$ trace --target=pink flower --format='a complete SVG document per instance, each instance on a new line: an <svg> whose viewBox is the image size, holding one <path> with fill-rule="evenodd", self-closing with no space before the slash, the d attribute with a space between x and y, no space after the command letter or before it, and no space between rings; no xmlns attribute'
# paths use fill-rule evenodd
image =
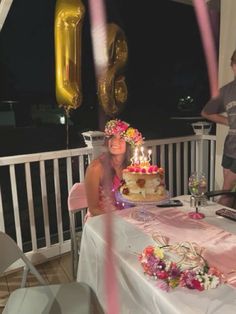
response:
<svg viewBox="0 0 236 314"><path fill-rule="evenodd" d="M154 247L152 246L147 246L144 250L144 254L147 255L145 254L149 255L153 254L154 250Z"/></svg>
<svg viewBox="0 0 236 314"><path fill-rule="evenodd" d="M157 271L157 276L158 278L164 280L162 279L167 279L168 277L168 272L164 271L159 271L158 273Z"/></svg>
<svg viewBox="0 0 236 314"><path fill-rule="evenodd" d="M204 288L198 280L194 279L193 278L192 283L193 289L198 289L196 290L203 291L204 289Z"/></svg>

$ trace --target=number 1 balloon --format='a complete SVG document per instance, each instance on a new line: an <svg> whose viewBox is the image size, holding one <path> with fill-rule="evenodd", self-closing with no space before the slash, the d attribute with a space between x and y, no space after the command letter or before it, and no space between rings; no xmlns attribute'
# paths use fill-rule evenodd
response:
<svg viewBox="0 0 236 314"><path fill-rule="evenodd" d="M59 106L63 106L66 112L68 113L70 109L75 109L79 107L82 101L81 82L81 34L83 21L85 10L84 6L81 0L57 0L56 4L55 13L55 58L56 80L56 98Z"/></svg>

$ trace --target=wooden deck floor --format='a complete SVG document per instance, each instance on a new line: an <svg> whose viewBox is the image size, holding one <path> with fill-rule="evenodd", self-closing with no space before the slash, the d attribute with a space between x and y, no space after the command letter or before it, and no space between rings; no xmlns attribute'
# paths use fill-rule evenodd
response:
<svg viewBox="0 0 236 314"><path fill-rule="evenodd" d="M57 258L42 264L36 266L37 269L41 274L44 277L45 281L51 284L61 283L65 283L73 281L71 269L71 256L69 252ZM11 292L20 287L22 275L22 271L17 271L1 277L0 278L0 313L2 313L5 304ZM34 286L39 285L39 283L35 276L29 273L27 280L27 286Z"/></svg>

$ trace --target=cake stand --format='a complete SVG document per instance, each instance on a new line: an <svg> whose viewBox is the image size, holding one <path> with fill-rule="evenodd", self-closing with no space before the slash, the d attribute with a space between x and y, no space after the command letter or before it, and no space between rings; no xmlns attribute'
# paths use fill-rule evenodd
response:
<svg viewBox="0 0 236 314"><path fill-rule="evenodd" d="M150 207L153 207L153 205L159 205L166 202L169 198L169 193L167 193L167 197L164 199L160 201L133 201L126 199L122 196L120 192L116 191L116 199L124 204L124 208L133 207L134 207L131 211L131 217L136 220L139 221L147 222L152 220L155 218L155 214L150 211L149 212Z"/></svg>

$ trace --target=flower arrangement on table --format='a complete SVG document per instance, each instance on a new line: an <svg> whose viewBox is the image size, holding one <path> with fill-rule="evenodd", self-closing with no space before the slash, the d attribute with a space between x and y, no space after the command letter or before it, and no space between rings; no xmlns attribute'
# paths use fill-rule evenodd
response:
<svg viewBox="0 0 236 314"><path fill-rule="evenodd" d="M200 291L216 288L222 281L223 277L219 270L213 267L209 267L207 262L196 250L196 245L188 242L185 242L173 245L147 246L139 256L139 260L144 270L144 273L157 281L158 287L168 292L171 288L180 287L186 287L190 289L196 289ZM173 252L180 257L179 261L172 261L167 253Z"/></svg>

